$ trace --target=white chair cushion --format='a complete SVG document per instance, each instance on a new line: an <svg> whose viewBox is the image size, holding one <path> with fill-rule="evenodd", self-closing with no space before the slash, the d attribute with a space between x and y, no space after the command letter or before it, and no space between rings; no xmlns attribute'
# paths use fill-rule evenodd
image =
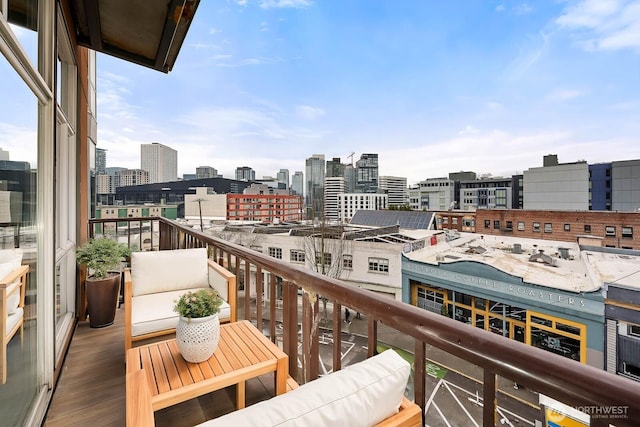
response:
<svg viewBox="0 0 640 427"><path fill-rule="evenodd" d="M13 314L9 314L7 317L7 321L5 333L5 336L9 334L9 333L23 317L23 312L24 314L23 308L18 308Z"/></svg>
<svg viewBox="0 0 640 427"><path fill-rule="evenodd" d="M176 300L183 294L189 290L194 291L202 288L191 288L193 289L156 293L137 296L132 298L132 318L131 333L133 337L163 330L176 328L179 316L173 309ZM228 303L224 302L219 313L219 319L225 319L230 317L230 307Z"/></svg>
<svg viewBox="0 0 640 427"><path fill-rule="evenodd" d="M15 249L8 249L0 250L0 263L11 263L15 266L12 269L16 268L21 265L22 260L23 256L23 252L22 249L17 248ZM5 276L0 275L1 278Z"/></svg>
<svg viewBox="0 0 640 427"><path fill-rule="evenodd" d="M133 287L131 295L136 296L176 290L184 290L203 287L208 287L208 273L207 252L206 248L187 249L141 252L134 252L131 256L131 271Z"/></svg>
<svg viewBox="0 0 640 427"><path fill-rule="evenodd" d="M11 315L12 314L16 313L17 310L20 303L20 294L18 293L14 293L7 298L7 314Z"/></svg>
<svg viewBox="0 0 640 427"><path fill-rule="evenodd" d="M351 427L372 426L397 413L405 390L410 371L410 364L392 350L388 350L378 355L356 364L303 385L297 389L201 424L197 427L220 427L224 426L243 427L271 427L275 426L334 427L347 425Z"/></svg>
<svg viewBox="0 0 640 427"><path fill-rule="evenodd" d="M16 267L14 267L14 263L9 261L7 262L0 263L0 280L3 279L13 271Z"/></svg>

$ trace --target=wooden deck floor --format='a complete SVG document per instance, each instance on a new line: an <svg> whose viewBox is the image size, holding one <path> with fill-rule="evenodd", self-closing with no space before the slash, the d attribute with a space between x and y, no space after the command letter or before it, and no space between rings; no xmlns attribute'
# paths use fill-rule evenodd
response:
<svg viewBox="0 0 640 427"><path fill-rule="evenodd" d="M44 423L44 427L91 426L125 426L125 365L124 342L124 310L122 306L117 312L115 324L106 328L94 329L90 328L88 322L80 322L75 333ZM233 411L235 403L235 388L227 388L175 406L155 412L156 426L193 426L226 413ZM249 405L273 396L273 376L265 376L246 382L246 404Z"/></svg>

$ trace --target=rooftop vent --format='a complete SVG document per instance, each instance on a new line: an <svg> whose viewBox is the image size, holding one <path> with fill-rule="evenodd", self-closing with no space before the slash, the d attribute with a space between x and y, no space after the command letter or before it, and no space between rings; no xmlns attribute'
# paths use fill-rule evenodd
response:
<svg viewBox="0 0 640 427"><path fill-rule="evenodd" d="M544 254L544 250L540 249L539 252L534 254L530 256L529 261L532 262L536 262L543 263L550 266L555 266L555 264L552 258L548 255Z"/></svg>
<svg viewBox="0 0 640 427"><path fill-rule="evenodd" d="M563 259L573 259L573 258L569 253L569 248L559 247L558 249L560 258Z"/></svg>
<svg viewBox="0 0 640 427"><path fill-rule="evenodd" d="M514 243L513 246L513 253L516 254L521 254L522 252L522 247L520 243Z"/></svg>

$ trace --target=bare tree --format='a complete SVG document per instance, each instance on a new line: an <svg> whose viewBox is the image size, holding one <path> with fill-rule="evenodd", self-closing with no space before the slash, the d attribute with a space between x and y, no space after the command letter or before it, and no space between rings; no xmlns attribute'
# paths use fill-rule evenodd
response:
<svg viewBox="0 0 640 427"><path fill-rule="evenodd" d="M310 268L317 272L332 278L341 279L345 279L348 274L351 270L345 267L345 255L351 257L351 240L344 239L344 228L341 226L327 226L324 220L319 225L309 229L304 238L304 247L306 263ZM327 299L322 296L317 296L322 300L324 320L327 321Z"/></svg>

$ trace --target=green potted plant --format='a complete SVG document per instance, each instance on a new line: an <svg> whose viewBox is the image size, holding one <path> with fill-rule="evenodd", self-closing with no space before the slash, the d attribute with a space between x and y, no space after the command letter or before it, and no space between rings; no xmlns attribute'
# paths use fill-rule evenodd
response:
<svg viewBox="0 0 640 427"><path fill-rule="evenodd" d="M132 253L127 245L108 238L98 238L90 240L76 250L76 258L78 263L84 265L88 268L85 286L87 297L90 326L94 328L104 327L113 324L121 280L120 272L121 262Z"/></svg>
<svg viewBox="0 0 640 427"><path fill-rule="evenodd" d="M176 332L176 339L178 347L185 360L193 363L197 363L207 360L214 352L219 342L220 324L218 316L223 300L215 290L202 288L196 291L188 291L175 301L174 310L179 316Z"/></svg>

